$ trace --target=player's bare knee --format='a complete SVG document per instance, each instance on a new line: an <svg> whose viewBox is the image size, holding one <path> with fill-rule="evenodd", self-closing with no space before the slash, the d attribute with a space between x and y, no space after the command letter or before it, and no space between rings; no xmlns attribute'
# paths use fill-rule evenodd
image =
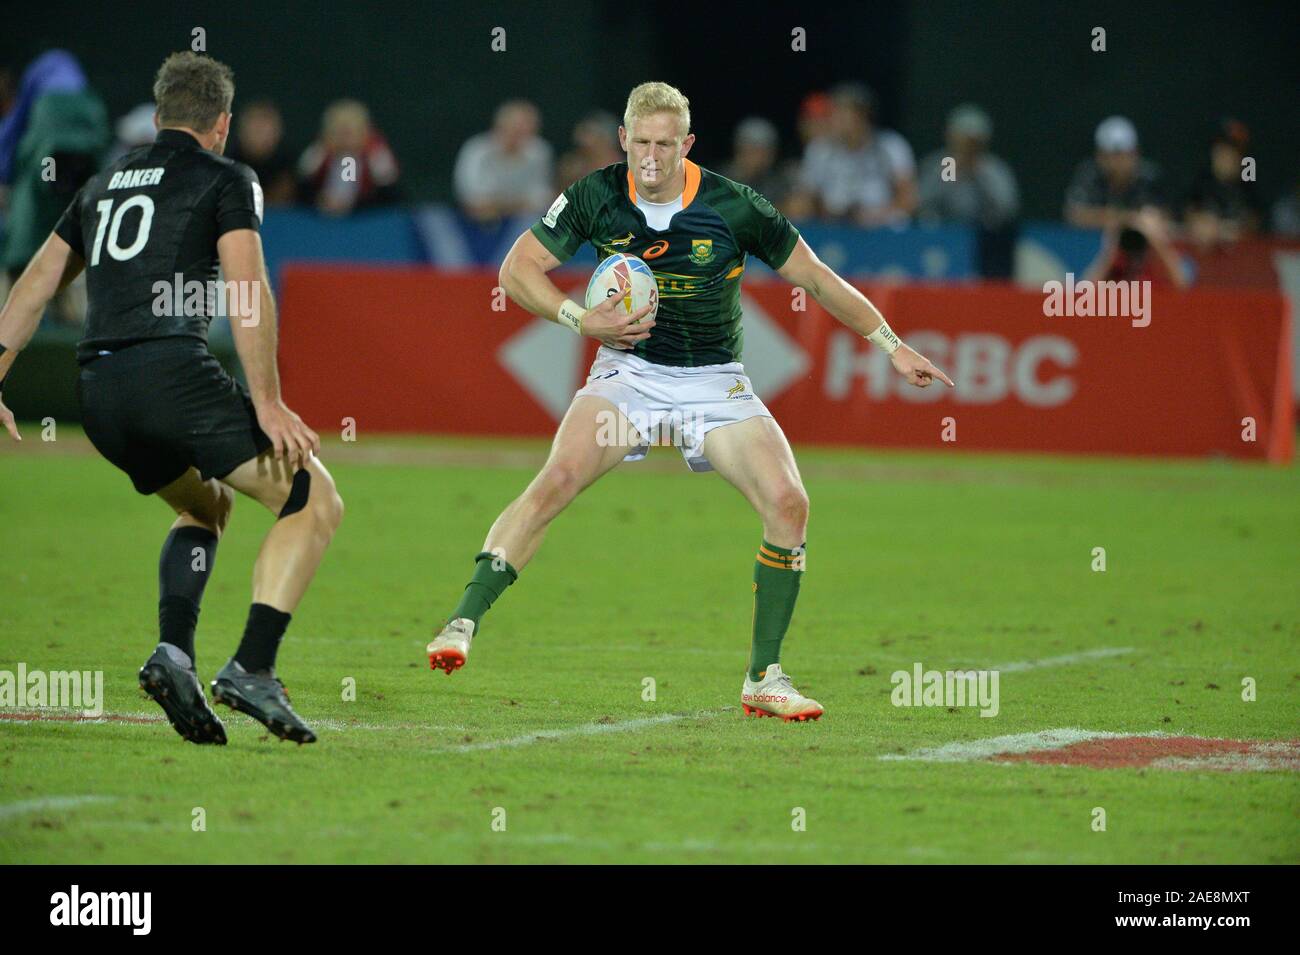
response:
<svg viewBox="0 0 1300 955"><path fill-rule="evenodd" d="M783 487L773 494L769 502L768 513L764 515L767 522L795 537L802 537L808 521L810 504L807 494L802 487L796 484L791 484Z"/></svg>
<svg viewBox="0 0 1300 955"><path fill-rule="evenodd" d="M344 512L344 503L333 482L327 478L326 486L318 491L319 497L315 503L318 514L318 518L328 530L331 536L338 528L341 523Z"/></svg>
<svg viewBox="0 0 1300 955"><path fill-rule="evenodd" d="M543 514L552 516L560 511L575 497L582 487L582 475L578 468L564 462L552 462L547 465L531 487L534 509Z"/></svg>
<svg viewBox="0 0 1300 955"><path fill-rule="evenodd" d="M323 468L314 466L300 469L295 473L289 495L279 516L283 518L301 512L307 513L322 535L329 539L340 525L343 514L343 501L332 478Z"/></svg>

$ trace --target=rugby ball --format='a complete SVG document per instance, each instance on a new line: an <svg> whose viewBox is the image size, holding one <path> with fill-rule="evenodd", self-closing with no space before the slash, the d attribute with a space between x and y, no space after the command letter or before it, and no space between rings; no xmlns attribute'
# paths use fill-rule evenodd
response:
<svg viewBox="0 0 1300 955"><path fill-rule="evenodd" d="M658 301L658 288L653 272L645 262L636 256L621 253L617 253L606 258L598 265L587 286L585 300L586 308L592 308L612 297L621 298L622 308L629 314L649 304L650 308L647 318L654 319L657 313Z"/></svg>

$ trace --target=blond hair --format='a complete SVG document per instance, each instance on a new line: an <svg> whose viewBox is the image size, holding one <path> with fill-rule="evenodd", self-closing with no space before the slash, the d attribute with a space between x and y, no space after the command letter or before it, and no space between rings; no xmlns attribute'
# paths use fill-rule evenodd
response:
<svg viewBox="0 0 1300 955"><path fill-rule="evenodd" d="M370 116L368 108L360 101L353 99L340 99L330 104L323 113L322 122L323 131L327 134L337 132L340 128L355 127L369 128L370 123Z"/></svg>
<svg viewBox="0 0 1300 955"><path fill-rule="evenodd" d="M623 120L624 127L631 131L634 119L642 118L661 112L671 112L679 117L681 124L681 135L683 139L690 132L690 115L689 100L680 90L666 83L660 82L646 82L637 86L630 92L625 109Z"/></svg>

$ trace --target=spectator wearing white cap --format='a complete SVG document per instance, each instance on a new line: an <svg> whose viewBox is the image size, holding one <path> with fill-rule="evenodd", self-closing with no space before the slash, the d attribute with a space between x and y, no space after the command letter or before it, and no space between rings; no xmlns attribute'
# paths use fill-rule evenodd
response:
<svg viewBox="0 0 1300 955"><path fill-rule="evenodd" d="M1165 202L1160 189L1160 174L1158 168L1139 154L1137 131L1130 120L1122 116L1111 116L1101 122L1095 132L1096 151L1094 157L1080 164L1065 195L1065 218L1070 224L1083 228L1099 228L1135 225L1141 212L1149 213L1144 219L1149 220L1152 213L1164 216Z"/></svg>
<svg viewBox="0 0 1300 955"><path fill-rule="evenodd" d="M733 140L733 156L722 168L721 172L726 177L750 186L778 207L784 203L792 186L792 179L777 163L779 139L776 127L766 119L755 116L744 119L736 128Z"/></svg>
<svg viewBox="0 0 1300 955"><path fill-rule="evenodd" d="M945 133L946 148L930 153L921 164L918 185L919 204L918 217L921 221L969 225L988 230L997 230L1009 224L1018 215L1019 199L1017 181L1011 169L1002 159L987 150L992 136L992 123L986 112L974 104L962 104L948 114Z"/></svg>

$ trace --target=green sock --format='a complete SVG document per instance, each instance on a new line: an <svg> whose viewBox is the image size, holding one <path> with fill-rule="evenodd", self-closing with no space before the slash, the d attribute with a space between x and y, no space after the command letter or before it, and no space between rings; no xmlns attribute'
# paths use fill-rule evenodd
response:
<svg viewBox="0 0 1300 955"><path fill-rule="evenodd" d="M489 551L477 554L475 571L450 619L465 617L474 620L476 635L480 620L505 589L517 579L518 574L510 564Z"/></svg>
<svg viewBox="0 0 1300 955"><path fill-rule="evenodd" d="M781 645L790 623L804 570L804 544L791 550L763 541L757 556L754 569L754 605L753 630L749 678L754 681L760 680L768 666L779 661Z"/></svg>

